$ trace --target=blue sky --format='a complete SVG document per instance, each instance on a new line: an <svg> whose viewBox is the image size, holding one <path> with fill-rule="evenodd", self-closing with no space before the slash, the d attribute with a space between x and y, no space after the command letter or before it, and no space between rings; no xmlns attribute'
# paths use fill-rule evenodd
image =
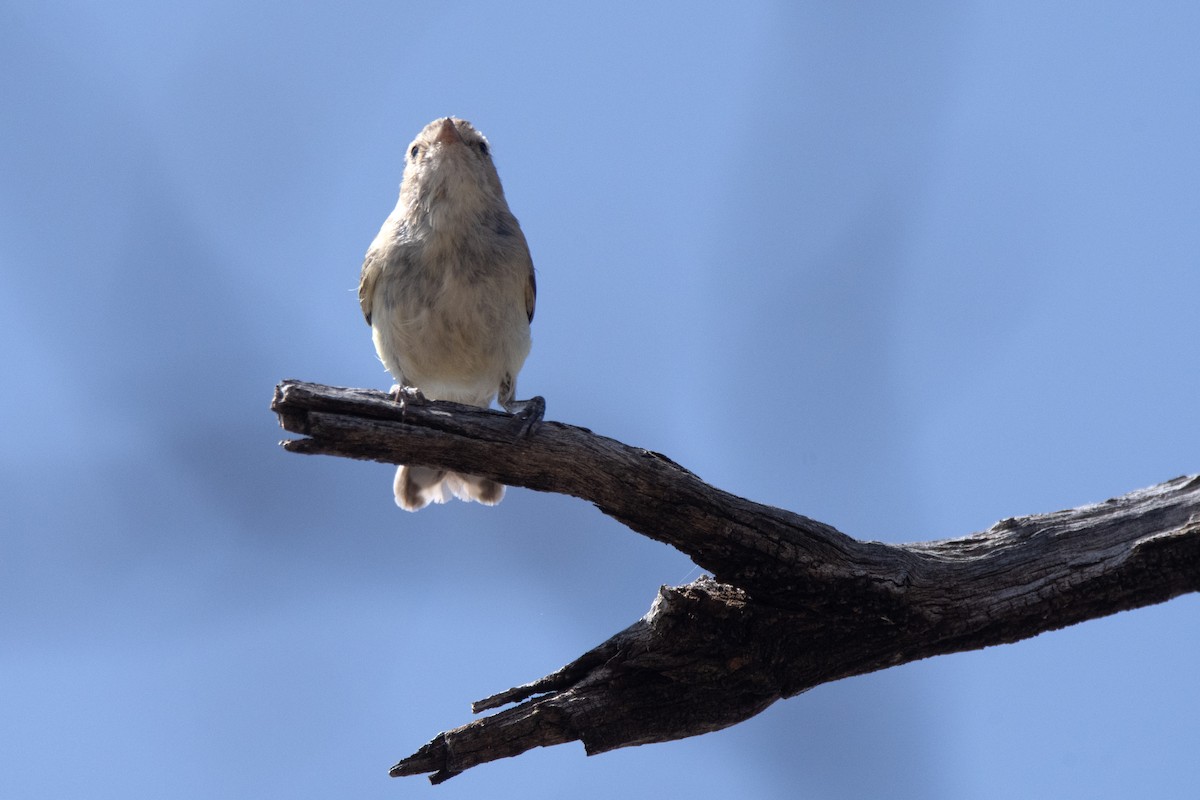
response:
<svg viewBox="0 0 1200 800"><path fill-rule="evenodd" d="M0 795L7 797L669 797L701 792L740 797L1192 797L1200 781L1197 599L1194 595L1003 647L934 659L817 688L735 728L696 739L587 757L572 744L477 768L439 787L385 772L439 731L469 721L469 702L552 671L645 613L658 587L697 576L687 558L630 532L578 500L514 489L497 509L456 504L407 515L392 505L389 466L283 454L268 399L279 378L387 388L354 294L363 253L394 202L406 143L431 118L459 114L485 131L538 268L539 306L520 395L544 394L549 416L666 453L718 487L822 519L857 537L899 542L963 535L1010 516L1090 503L1200 469L1196 311L1200 290L1200 12L1193 4L869 3L514 5L14 2L0 9L0 343L8 375L2 413L0 581Z"/></svg>

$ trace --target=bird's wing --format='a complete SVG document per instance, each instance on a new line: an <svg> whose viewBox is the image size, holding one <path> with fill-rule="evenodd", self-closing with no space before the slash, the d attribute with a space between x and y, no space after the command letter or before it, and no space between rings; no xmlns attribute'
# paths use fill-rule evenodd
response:
<svg viewBox="0 0 1200 800"><path fill-rule="evenodd" d="M381 273L384 260L379 249L373 248L366 255L362 268L358 293L360 304L366 321L369 326L372 320L372 307L375 284Z"/></svg>
<svg viewBox="0 0 1200 800"><path fill-rule="evenodd" d="M532 322L534 316L536 301L536 284L535 271L531 261L530 263L528 277L525 293L525 304L527 313L528 321Z"/></svg>

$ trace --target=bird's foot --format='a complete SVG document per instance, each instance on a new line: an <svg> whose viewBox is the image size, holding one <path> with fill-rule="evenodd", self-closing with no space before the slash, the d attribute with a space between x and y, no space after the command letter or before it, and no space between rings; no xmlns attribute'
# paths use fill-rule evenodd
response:
<svg viewBox="0 0 1200 800"><path fill-rule="evenodd" d="M410 406L421 406L425 405L429 402L420 389L414 386L403 385L394 385L390 393L391 399L400 405L402 416Z"/></svg>
<svg viewBox="0 0 1200 800"><path fill-rule="evenodd" d="M517 432L517 438L523 438L533 434L541 425L545 411L545 399L539 395L522 401L513 400L503 405L504 409L520 422Z"/></svg>

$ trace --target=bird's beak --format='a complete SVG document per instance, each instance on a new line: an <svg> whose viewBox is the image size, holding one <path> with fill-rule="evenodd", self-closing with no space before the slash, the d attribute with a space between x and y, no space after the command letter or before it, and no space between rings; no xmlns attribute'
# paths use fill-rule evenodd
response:
<svg viewBox="0 0 1200 800"><path fill-rule="evenodd" d="M452 118L448 117L443 119L437 136L435 142L443 144L462 143L462 138L454 124Z"/></svg>

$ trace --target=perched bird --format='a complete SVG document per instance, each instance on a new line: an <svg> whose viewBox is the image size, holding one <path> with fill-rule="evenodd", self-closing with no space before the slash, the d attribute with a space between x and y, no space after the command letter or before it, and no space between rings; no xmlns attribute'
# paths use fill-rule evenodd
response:
<svg viewBox="0 0 1200 800"><path fill-rule="evenodd" d="M368 249L361 273L359 300L380 359L395 379L398 400L408 395L488 407L495 397L507 411L525 416L524 430L541 418L543 399L515 401L516 378L531 348L530 325L534 313L536 288L533 265L525 238L506 201L487 139L467 121L446 116L427 125L409 145L397 204ZM399 466L393 487L397 505L413 512L432 502L444 503L449 495L494 506L503 498L504 486L492 480L423 466Z"/></svg>

